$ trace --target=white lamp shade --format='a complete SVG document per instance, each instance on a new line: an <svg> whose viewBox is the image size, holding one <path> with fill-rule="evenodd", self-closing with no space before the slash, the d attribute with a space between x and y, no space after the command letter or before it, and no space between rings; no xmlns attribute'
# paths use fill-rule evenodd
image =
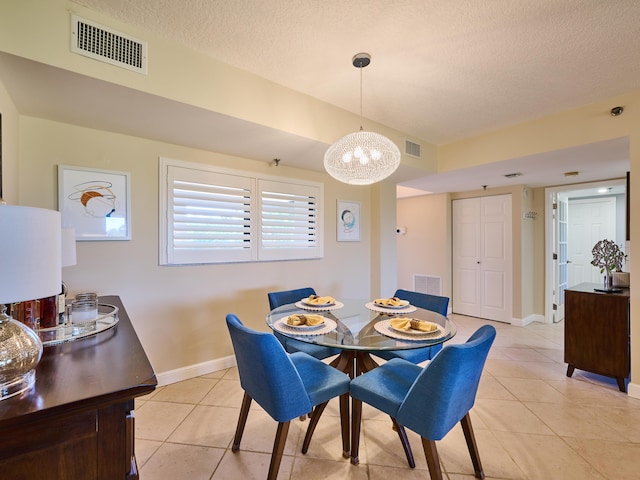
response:
<svg viewBox="0 0 640 480"><path fill-rule="evenodd" d="M384 136L373 132L359 131L345 136L329 147L324 156L324 165L327 172L334 178L344 183L356 185L369 185L380 181L388 177L398 168L401 158L399 149L391 140Z"/></svg>
<svg viewBox="0 0 640 480"><path fill-rule="evenodd" d="M46 209L18 206L0 205L0 305L48 297L59 294L61 287L61 216L59 212Z"/></svg>

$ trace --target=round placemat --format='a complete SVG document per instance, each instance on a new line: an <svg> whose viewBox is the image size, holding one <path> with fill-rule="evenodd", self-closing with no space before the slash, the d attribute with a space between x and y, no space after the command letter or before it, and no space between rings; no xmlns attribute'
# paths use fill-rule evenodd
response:
<svg viewBox="0 0 640 480"><path fill-rule="evenodd" d="M301 301L295 303L295 307L305 310L318 312L329 311L337 309L344 307L344 304L338 301L336 301L333 305L323 306L315 306L309 305Z"/></svg>
<svg viewBox="0 0 640 480"><path fill-rule="evenodd" d="M324 317L324 325L320 326L316 328L310 327L306 329L302 328L298 328L287 325L287 318L286 317L276 321L273 325L274 329L280 332L290 334L311 336L314 335L321 335L329 333L337 328L337 324L334 320Z"/></svg>
<svg viewBox="0 0 640 480"><path fill-rule="evenodd" d="M415 333L405 333L392 329L390 326L391 319L382 320L374 324L374 329L381 334L393 338L403 340L407 340L420 341L428 339L430 340L444 337L447 333L443 327L438 325L438 331Z"/></svg>
<svg viewBox="0 0 640 480"><path fill-rule="evenodd" d="M401 308L387 308L377 305L373 302L368 302L365 306L370 310L388 315L399 315L413 312L417 310L416 306L411 305Z"/></svg>

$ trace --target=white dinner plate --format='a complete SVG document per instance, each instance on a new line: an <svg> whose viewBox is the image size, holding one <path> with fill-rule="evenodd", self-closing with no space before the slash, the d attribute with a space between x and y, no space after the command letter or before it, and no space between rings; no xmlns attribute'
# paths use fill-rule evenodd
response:
<svg viewBox="0 0 640 480"><path fill-rule="evenodd" d="M323 303L314 303L310 302L308 298L305 298L301 300L302 304L312 307L320 307L318 308L329 307L335 305L335 302Z"/></svg>
<svg viewBox="0 0 640 480"><path fill-rule="evenodd" d="M292 325L288 323L285 318L283 322L283 324L287 326L286 327L298 330L311 330L320 328L324 327L325 323L324 319L321 324L320 323L316 325L309 325L305 324L299 325Z"/></svg>
<svg viewBox="0 0 640 480"><path fill-rule="evenodd" d="M379 303L377 303L377 301L372 302L377 306L382 308L395 309L401 309L405 308L410 305L410 302L405 300L401 300L399 305L386 305Z"/></svg>
<svg viewBox="0 0 640 480"><path fill-rule="evenodd" d="M429 332L418 330L411 329L407 330L401 329L396 328L389 324L389 328L397 332L409 335L421 336L428 335L432 335L441 332L441 327L437 324L437 329Z"/></svg>

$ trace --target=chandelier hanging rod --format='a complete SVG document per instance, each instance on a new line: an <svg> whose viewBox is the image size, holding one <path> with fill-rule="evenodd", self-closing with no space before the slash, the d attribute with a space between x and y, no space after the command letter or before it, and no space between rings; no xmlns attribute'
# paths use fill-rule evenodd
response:
<svg viewBox="0 0 640 480"><path fill-rule="evenodd" d="M363 68L369 65L371 61L371 56L367 53L360 53L353 56L352 61L353 66L360 70L360 115L361 119L360 120L361 124L360 129L363 130L362 124L363 122Z"/></svg>

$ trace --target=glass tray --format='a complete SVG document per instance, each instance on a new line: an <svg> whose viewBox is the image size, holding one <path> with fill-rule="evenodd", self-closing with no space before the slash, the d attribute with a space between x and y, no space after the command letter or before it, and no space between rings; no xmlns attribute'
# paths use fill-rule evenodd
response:
<svg viewBox="0 0 640 480"><path fill-rule="evenodd" d="M55 327L43 329L37 329L36 332L39 336L44 346L53 345L85 338L110 329L114 327L118 321L118 307L108 304L98 304L98 313L97 318L83 322L67 323Z"/></svg>

